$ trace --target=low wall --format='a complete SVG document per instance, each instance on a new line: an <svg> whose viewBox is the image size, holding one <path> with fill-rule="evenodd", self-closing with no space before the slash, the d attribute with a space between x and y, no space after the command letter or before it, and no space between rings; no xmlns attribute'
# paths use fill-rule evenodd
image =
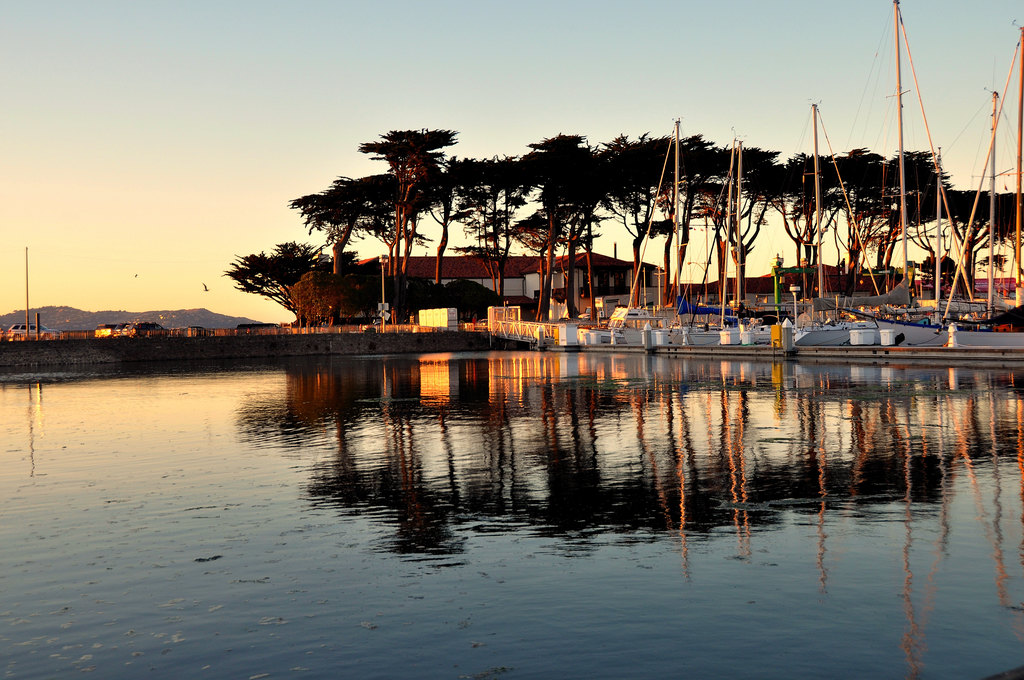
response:
<svg viewBox="0 0 1024 680"><path fill-rule="evenodd" d="M0 368L8 367L15 368L39 366L106 364L149 361L262 358L267 357L449 352L490 349L489 335L485 333L453 331L422 333L334 333L291 335L258 335L195 337L152 337L10 342L0 342Z"/></svg>

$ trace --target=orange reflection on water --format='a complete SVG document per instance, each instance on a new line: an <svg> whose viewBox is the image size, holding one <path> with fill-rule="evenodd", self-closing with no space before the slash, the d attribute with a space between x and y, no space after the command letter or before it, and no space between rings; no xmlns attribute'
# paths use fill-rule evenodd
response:
<svg viewBox="0 0 1024 680"><path fill-rule="evenodd" d="M440 406L449 403L453 398L457 398L459 389L458 365L452 362L449 355L429 355L419 360L420 398L424 403Z"/></svg>

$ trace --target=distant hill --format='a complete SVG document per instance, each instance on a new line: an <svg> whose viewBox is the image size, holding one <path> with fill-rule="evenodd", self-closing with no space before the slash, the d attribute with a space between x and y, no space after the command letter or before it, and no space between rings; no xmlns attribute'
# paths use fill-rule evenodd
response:
<svg viewBox="0 0 1024 680"><path fill-rule="evenodd" d="M42 326L58 330L91 330L102 324L111 324L141 321L150 321L158 323L167 328L185 328L191 326L201 326L207 328L232 328L243 323L259 323L251 318L230 316L214 313L204 308L199 309L132 312L121 310L114 311L110 310L94 312L68 307L48 306L30 309L30 321L34 323L35 314L39 313ZM24 309L0 315L0 326L6 329L10 325L16 323L24 323L25 317Z"/></svg>

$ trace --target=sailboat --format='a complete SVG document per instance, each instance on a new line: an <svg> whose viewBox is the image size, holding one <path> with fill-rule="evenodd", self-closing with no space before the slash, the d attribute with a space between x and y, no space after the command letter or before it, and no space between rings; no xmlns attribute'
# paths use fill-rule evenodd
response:
<svg viewBox="0 0 1024 680"><path fill-rule="evenodd" d="M646 307L633 306L637 298L637 288L641 279L643 270L641 253L641 264L635 270L630 290L630 305L617 307L613 311L605 328L592 331L598 344L628 345L639 346L651 341L647 333L653 333L655 329L661 329L665 324L665 319L655 314ZM675 175L676 179L674 199L678 208L679 139L679 121L675 125ZM652 214L644 240L645 245L650 234L650 228L654 218ZM658 193L662 189L659 181ZM672 144L667 151L672 152ZM666 154L666 168L668 158ZM664 181L664 168L662 178ZM661 344L659 332L659 344Z"/></svg>
<svg viewBox="0 0 1024 680"><path fill-rule="evenodd" d="M693 305L681 295L677 296L676 313L678 321L672 326L668 339L669 344L690 346L739 345L769 345L771 341L771 328L752 320L741 321L734 311L726 307L727 266L728 258L722 257L723 271L719 272L719 306ZM726 203L726 228L730 230L735 227L736 240L740 239L740 219L742 192L742 143L736 142L730 164ZM676 172L676 192L677 208L674 212L674 232L678 235L678 168L677 161ZM739 267L736 270L737 302L740 294ZM699 315L706 320L700 323L694 322ZM676 129L676 147L678 151L678 123ZM718 320L717 326L709 321L716 316ZM677 276L677 290L681 290ZM735 180L733 171L735 162Z"/></svg>
<svg viewBox="0 0 1024 680"><path fill-rule="evenodd" d="M1018 329L1024 327L1024 307L1019 306L1003 314L994 315L994 291L992 267L990 265L988 280L988 318L981 322L967 324L955 321L944 325L927 325L878 319L878 327L902 334L906 346L937 346L946 345L959 347L1024 348L1024 332ZM1014 245L1018 304L1022 293L1021 271L1021 222L1024 211L1022 204L1022 140L1024 136L1024 26L1015 57L1020 59L1020 73L1018 87L1018 118L1016 168L1016 229ZM997 95L993 92L992 140L990 144L990 178L989 263L993 261L995 210L995 159L994 146L999 109L997 103ZM1014 329L1007 331L997 330L1000 326Z"/></svg>
<svg viewBox="0 0 1024 680"><path fill-rule="evenodd" d="M859 333L871 333L873 338L876 327L871 321L837 321L822 323L813 321L802 325L798 322L794 336L796 346L833 346L853 344L852 340ZM822 296L825 290L825 281L822 255L822 203L821 198L818 141L818 110L816 104L812 104L814 151L815 221L817 240L817 261L818 297L812 301L812 311L819 309L824 310L828 306L817 304L822 302Z"/></svg>
<svg viewBox="0 0 1024 680"><path fill-rule="evenodd" d="M899 212L904 281L894 289L873 299L862 299L857 301L858 305L879 306L885 304L907 304L910 300L906 277L908 271L905 174L903 128L901 55L900 50L900 23L899 0L893 0L894 11L896 72L898 152L899 184ZM874 344L881 339L881 324L875 317L859 321L838 322L832 325L821 325L797 331L794 344L804 346L863 344ZM822 274L821 230L820 219L820 192L818 188L817 107L813 106L815 118L814 136L815 144L815 177L818 229L819 298L813 301L812 310L838 309L839 304L828 301L820 295L824 290L824 278Z"/></svg>
<svg viewBox="0 0 1024 680"><path fill-rule="evenodd" d="M675 322L669 325L667 317L656 314L646 307L619 307L614 310L605 329L589 332L597 334L596 341L601 344L636 346L644 345L649 342L655 345L668 345L707 346L723 344L723 337L728 336L724 344L770 344L770 328L754 326L739 328L734 313L724 307L692 307L679 296L675 313ZM676 250L681 253L678 243L679 227L678 223L679 211L680 163L679 121L674 126L673 140L668 152L675 151L674 185L672 198L675 208L673 212L673 235L677 239ZM695 324L681 322L682 316L695 314L718 317L718 324L708 323ZM631 289L630 300L636 300L635 290L639 284L641 271L636 271ZM676 286L679 291L681 264L677 263ZM645 333L652 334L645 341ZM730 187L730 201L733 189Z"/></svg>
<svg viewBox="0 0 1024 680"><path fill-rule="evenodd" d="M998 317L992 317L994 288L990 267L988 302L989 320L973 324L973 329L962 322L942 325L894 320L863 314L868 320L863 323L872 324L877 328L882 343L908 346L1015 347L1024 348L1024 333L1006 333L978 328L982 325L999 323ZM894 9L898 114L900 203L899 207L901 238L903 254L903 271L908 273L907 250L906 204L903 133L901 69L899 38L901 21L898 0L893 0ZM822 328L820 332L797 334L796 345L846 344L841 328L831 331ZM1021 217L1020 183L1021 173L1021 106L1024 102L1024 58L1021 62L1020 103L1018 107L1017 198L1017 221L1019 226ZM998 116L994 105L991 149L992 169L990 231L994 225L994 199L995 195L994 170L995 127ZM901 304L898 300L886 299L899 291L899 286L881 299L859 299L850 302L862 307L882 304ZM1020 227L1016 240L1017 281L1021 280L1020 257ZM991 248L994 241L994 233L990 233L989 242L990 246L989 261L993 260ZM1018 47L1024 46L1024 28ZM952 301L947 301L947 315Z"/></svg>

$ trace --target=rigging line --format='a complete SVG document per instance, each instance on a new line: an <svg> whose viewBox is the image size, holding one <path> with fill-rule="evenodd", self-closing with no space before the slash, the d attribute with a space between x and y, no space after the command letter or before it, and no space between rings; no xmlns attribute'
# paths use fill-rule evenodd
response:
<svg viewBox="0 0 1024 680"><path fill-rule="evenodd" d="M953 244L956 248L958 262L951 288L951 294L942 317L948 317L950 307L952 303L952 292L956 287L958 281L962 274L966 282L966 273L964 267L965 254L962 247L970 242L968 237L973 235L974 220L986 177L982 176L979 180L979 185L968 223L964 230L964 240L962 245L957 237L955 225L949 205L947 195L944 187L942 187L943 203L950 221ZM1022 48L1021 42L1019 40L1015 50L1003 91L1006 92L1013 77L1018 56L1021 56ZM989 165L989 160L994 150L998 130L998 126L991 132L989 145L985 163ZM1006 101L1005 97L1000 100L999 106L995 113L995 121L999 120ZM934 146L932 146L933 161L938 168ZM930 130L928 137L931 145ZM913 73L913 66L911 60L911 68Z"/></svg>
<svg viewBox="0 0 1024 680"><path fill-rule="evenodd" d="M1011 121L1005 113L1002 107L1000 107L999 114L999 122L1008 124L1005 126L1001 125L997 125L997 134L1001 136L1002 142L997 141L997 148L1015 148L1016 139L1016 135L1012 128L1016 127L1008 125ZM973 178L981 176L988 178L990 171L986 160L986 164L980 172L976 172L977 162L977 152L970 176ZM996 173L997 178L1006 175L1016 175L1016 170L1004 170ZM979 142L978 148L981 149L981 143ZM1015 151L1012 155L1016 155Z"/></svg>
<svg viewBox="0 0 1024 680"><path fill-rule="evenodd" d="M634 306L634 297L639 279L641 273L643 269L643 260L650 235L658 196L664 183L665 176L674 142L670 142L665 157L654 200L655 206L653 206L648 218L648 223L642 244L639 261L636 265L636 269L630 291L630 306Z"/></svg>
<svg viewBox="0 0 1024 680"><path fill-rule="evenodd" d="M848 149L852 144L852 139L865 102L868 98L868 89L873 80L875 84L874 91L877 92L881 74L880 60L879 55L882 54L882 46L889 42L888 36L890 23L887 19L884 23L884 27L875 50L872 65L865 83L857 108L854 119L850 127L850 133L848 141L846 145ZM865 120L865 126L868 124Z"/></svg>
<svg viewBox="0 0 1024 680"><path fill-rule="evenodd" d="M808 116L805 121L796 144L793 148L798 149L804 149L807 145L808 132L811 120Z"/></svg>
<svg viewBox="0 0 1024 680"><path fill-rule="evenodd" d="M922 97L905 26L900 12L899 17L899 24L907 54L908 61L913 79L918 101L925 124L925 129L937 177L940 171L938 163L938 158L925 111ZM950 219L953 237L953 244L956 248L958 260L958 264L953 283L954 290L960 276L963 272L964 258L963 248L956 236L955 224L953 220L945 188L942 187L943 204ZM984 181L982 177L968 224L965 230L965 245L968 241L966 237L971 234L974 218ZM1014 54L1003 92L1008 88L1013 75L1017 57L1021 50L1017 49ZM990 139L989 151L986 157L986 165L993 150L997 133L994 129ZM1000 102L996 115L997 121L1005 103L1005 99ZM942 317L947 317L952 300L952 294Z"/></svg>
<svg viewBox="0 0 1024 680"><path fill-rule="evenodd" d="M973 236L975 218L986 178L982 176L979 181L979 185L968 223L965 229L964 245L970 242L967 236ZM964 272L964 258L961 247L954 235L954 243L957 247L958 263L951 290L955 289L962 274L966 282L966 272ZM998 128L991 132L986 162L987 165L994 149ZM996 111L996 120L999 119L1006 98L1000 100L999 107ZM947 317L952 301L952 294L946 306L943 318ZM946 208L952 224L952 217L947 203ZM946 194L943 188L943 197L945 200ZM1011 66L1011 75L1013 70Z"/></svg>
<svg viewBox="0 0 1024 680"><path fill-rule="evenodd" d="M1003 142L1000 148L1013 148L1015 152L1009 155L1015 158L1016 154L1015 150L1016 146L1016 133L1015 126L1011 125L1011 120L1001 110L1000 114L1001 122L1006 123L1005 127L1001 124L998 128L1002 134L1002 138ZM1016 168L1014 164L1014 169L1001 172L1000 174L1016 174Z"/></svg>
<svg viewBox="0 0 1024 680"><path fill-rule="evenodd" d="M866 250L860 232L860 226L857 221L855 214L850 203L848 194L841 176L834 151L832 147L819 110L818 113L818 121L827 145L829 149L829 152L849 214L854 223L854 234L861 252L866 254ZM868 272L877 296L881 294L875 276L869 266ZM835 235L838 239L838 228Z"/></svg>
<svg viewBox="0 0 1024 680"><path fill-rule="evenodd" d="M724 260L725 255L720 252L718 236L721 230L721 225L718 220L713 217L714 235L714 240L710 242L712 229L707 227L707 215L705 211L705 224L706 260L704 266L704 273L701 285L704 289L706 297L709 272L713 257L713 253L717 251ZM719 194L713 204L712 211L721 205L723 198L732 179L733 159L730 154L730 163L729 170L721 186ZM723 286L720 267L718 272L719 286L719 304L724 308L721 291ZM691 312L690 320L691 326L697 312Z"/></svg>
<svg viewBox="0 0 1024 680"><path fill-rule="evenodd" d="M954 146L967 130L975 121L984 109L988 108L985 104L981 104L968 120L967 122L958 134L954 138L951 144L947 146L947 150L953 148Z"/></svg>

